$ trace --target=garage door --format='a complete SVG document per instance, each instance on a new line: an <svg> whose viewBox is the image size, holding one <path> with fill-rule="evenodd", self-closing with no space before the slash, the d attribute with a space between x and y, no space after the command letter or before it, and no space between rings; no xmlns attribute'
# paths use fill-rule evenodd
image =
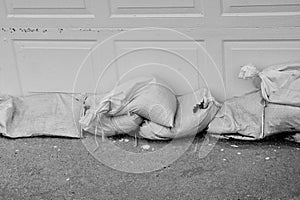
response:
<svg viewBox="0 0 300 200"><path fill-rule="evenodd" d="M253 89L251 82L236 79L241 65L252 63L261 69L269 65L300 60L300 0L141 0L0 0L0 70L0 87L1 93L19 94L42 91L85 92L108 92L118 80L122 81L140 75L151 74L157 76L167 82L179 95L202 86L207 85L219 100L242 94Z"/></svg>

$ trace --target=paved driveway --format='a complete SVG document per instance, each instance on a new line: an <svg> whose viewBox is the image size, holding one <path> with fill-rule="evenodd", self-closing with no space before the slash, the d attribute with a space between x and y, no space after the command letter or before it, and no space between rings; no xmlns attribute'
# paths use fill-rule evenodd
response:
<svg viewBox="0 0 300 200"><path fill-rule="evenodd" d="M0 138L0 147L1 153L0 161L1 165L0 172L0 198L4 200L15 199L79 199L175 199L247 199L251 200L262 199L300 199L300 145L282 141L248 142L229 141L219 140L206 157L199 159L199 150L204 139L199 135L188 150L175 162L159 170L147 173L139 174L127 173L115 170L101 163L90 154L80 140L63 138L33 138L10 140L12 139ZM118 137L111 140L122 148L143 151L155 151L165 144L164 142L153 142L141 140L138 147L134 147L134 140L128 137L122 138ZM150 145L149 149L140 148L145 144Z"/></svg>

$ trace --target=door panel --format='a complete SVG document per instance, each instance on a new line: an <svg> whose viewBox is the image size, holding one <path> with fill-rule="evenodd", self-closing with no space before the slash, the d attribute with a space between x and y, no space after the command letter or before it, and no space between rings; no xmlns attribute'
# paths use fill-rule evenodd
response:
<svg viewBox="0 0 300 200"><path fill-rule="evenodd" d="M202 8L203 0L198 1L190 0L167 0L163 1L157 0L150 1L146 0L111 0L109 6L111 13L111 17L115 18L128 17L143 17L143 18L147 17L151 18L152 17L159 17L163 18L170 17L188 17L186 16L195 17L203 17L203 12Z"/></svg>
<svg viewBox="0 0 300 200"><path fill-rule="evenodd" d="M198 70L198 66L206 66L205 62L206 62L204 53L201 53L201 47L194 43L193 45L191 41L157 41L153 40L143 41L127 41L116 41L115 43L117 56L130 52L125 56L118 60L118 68L121 76L128 79L134 75L140 74L153 75L169 83L170 87L178 94L183 94L189 91L192 91L200 86L205 84L204 80L200 79L200 67ZM201 46L205 45L203 41L197 41ZM132 70L134 66L136 70Z"/></svg>
<svg viewBox="0 0 300 200"><path fill-rule="evenodd" d="M300 37L300 0L249 0L245 1L233 0L167 0L163 1L155 0L55 0L51 1L41 0L0 0L0 89L2 93L25 94L30 91L103 92L109 91L120 78L128 79L139 74L153 74L168 82L176 93L182 94L202 86L206 84L220 101L235 95L240 95L253 89L250 81L238 80L237 75L241 65L252 63L261 69L270 65L287 62L299 61ZM143 28L145 27L163 27L161 28Z"/></svg>
<svg viewBox="0 0 300 200"><path fill-rule="evenodd" d="M299 0L288 0L284 1L280 0L253 0L249 1L233 0L222 0L222 8L223 12L222 13L223 15L232 16L271 16L269 15L276 16L281 16L300 15L300 4Z"/></svg>
<svg viewBox="0 0 300 200"><path fill-rule="evenodd" d="M280 26L284 27L295 26L299 26L300 20L300 0L289 0L285 1L277 0L253 0L249 1L231 0L166 0L162 1L158 0L62 0L54 0L50 1L44 0L0 0L0 24L7 26L22 26L56 28L94 28L98 27L105 28L150 27L166 27L175 28L179 27L194 28L201 26L202 28L215 27L273 27Z"/></svg>
<svg viewBox="0 0 300 200"><path fill-rule="evenodd" d="M18 73L20 74L20 82L24 93L27 93L31 91L73 91L73 81L80 63L95 43L95 41L55 40L13 40L16 57ZM87 88L93 85L95 80L92 67L91 65L83 72L87 78L84 86L81 83L82 89Z"/></svg>

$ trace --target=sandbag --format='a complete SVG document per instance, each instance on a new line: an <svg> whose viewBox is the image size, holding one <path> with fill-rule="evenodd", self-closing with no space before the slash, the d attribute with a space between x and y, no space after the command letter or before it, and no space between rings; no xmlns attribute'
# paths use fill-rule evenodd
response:
<svg viewBox="0 0 300 200"><path fill-rule="evenodd" d="M14 111L15 111L13 103L13 97L8 95L2 95L4 96L0 96L0 133L7 135L8 131L8 125L12 122L13 116Z"/></svg>
<svg viewBox="0 0 300 200"><path fill-rule="evenodd" d="M291 106L278 104L268 103L265 109L265 128L264 135L267 136L279 133L300 133L300 107Z"/></svg>
<svg viewBox="0 0 300 200"><path fill-rule="evenodd" d="M126 115L129 113L134 113L138 115L161 125L168 127L173 127L174 123L174 117L176 112L177 104L175 96L169 88L157 81L157 79L152 77L140 77L124 83L116 87L108 94L104 97L95 110L91 117L91 120L94 120L97 114L104 113L108 116L117 116Z"/></svg>
<svg viewBox="0 0 300 200"><path fill-rule="evenodd" d="M295 133L300 132L300 107L270 103L264 100L260 91L257 91L243 96L230 99L225 102L220 110L210 124L209 124L207 132L215 136L247 140L253 140L262 139L266 137L281 133L285 133L288 135Z"/></svg>
<svg viewBox="0 0 300 200"><path fill-rule="evenodd" d="M115 117L105 115L101 113L90 123L88 127L83 127L84 130L90 133L98 135L111 136L119 134L123 134L132 132L139 128L139 125L143 122L142 118L135 114L128 115L114 116Z"/></svg>
<svg viewBox="0 0 300 200"><path fill-rule="evenodd" d="M117 115L130 101L137 94L153 81L155 81L156 80L152 77L147 77L141 76L143 77L138 77L124 83L115 86L112 90L112 91L106 94L98 95L91 95L90 98L90 102L92 103L98 103L95 107L95 112L98 113L105 113L112 116ZM94 100L98 101L99 102L95 102Z"/></svg>
<svg viewBox="0 0 300 200"><path fill-rule="evenodd" d="M94 117L98 104L102 102L104 97L108 94L92 94L94 95L89 95L86 99L84 103L86 110L85 114L81 118L79 122L81 124L81 128L86 131L90 133L98 135L111 136L121 134L129 133L139 128L139 125L142 123L143 119L134 113L130 114L126 114L117 116L111 116L104 113L96 113L96 117Z"/></svg>
<svg viewBox="0 0 300 200"><path fill-rule="evenodd" d="M268 67L260 72L252 65L246 65L242 67L240 72L239 77L245 79L259 77L261 82L259 86L261 90L262 95L265 100L269 102L274 103L286 105L300 106L300 63L294 63L290 64L285 64L272 66Z"/></svg>
<svg viewBox="0 0 300 200"><path fill-rule="evenodd" d="M103 94L99 94L95 93L96 94L86 94L86 97L83 103L84 109L85 111L84 115L85 115L89 112L86 111L91 110L89 111L90 113L93 109L94 113L98 108L99 105L104 98L106 95L107 97L107 93Z"/></svg>
<svg viewBox="0 0 300 200"><path fill-rule="evenodd" d="M204 88L188 94L178 97L178 107L175 120L175 126L172 128L168 128L160 125L154 122L150 121L145 122L140 129L140 135L143 137L148 139L159 140L192 136L205 129L210 121L211 121L219 109L218 104L211 95L209 91Z"/></svg>
<svg viewBox="0 0 300 200"><path fill-rule="evenodd" d="M249 137L249 139L256 139L260 138L260 134L262 129L261 125L262 119L262 114L264 110L262 101L262 97L260 91L250 93L240 97L235 97L231 99L225 101L221 108L214 118L208 126L207 132L214 134L233 134L238 133L245 137Z"/></svg>
<svg viewBox="0 0 300 200"><path fill-rule="evenodd" d="M81 95L78 98L73 95L60 93L44 93L42 94L35 94L22 97L11 97L11 96L4 101L0 101L1 126L6 123L5 127L0 129L2 135L13 138L23 137L38 136L44 135L49 136L60 136L76 138L80 138L80 131L78 121L80 116L82 105L80 101Z"/></svg>

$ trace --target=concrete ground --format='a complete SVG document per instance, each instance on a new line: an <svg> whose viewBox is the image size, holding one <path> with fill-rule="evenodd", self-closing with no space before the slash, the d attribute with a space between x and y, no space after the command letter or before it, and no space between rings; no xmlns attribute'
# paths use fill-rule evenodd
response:
<svg viewBox="0 0 300 200"><path fill-rule="evenodd" d="M93 157L86 149L81 140L77 139L39 137L13 140L1 137L0 142L1 153L0 158L1 165L0 170L0 198L4 200L15 199L29 200L42 199L121 199L218 199L250 200L300 199L300 144L276 140L260 142L248 142L219 140L210 153L205 158L199 159L198 148L204 138L198 136L188 150L175 162L157 171L140 174L127 173L115 170L103 164ZM126 145L134 149L142 148L140 143L138 147L133 147L133 139L129 138L129 142L124 141L119 138L115 138L116 144L121 146ZM166 144L147 141L142 141L156 148Z"/></svg>

